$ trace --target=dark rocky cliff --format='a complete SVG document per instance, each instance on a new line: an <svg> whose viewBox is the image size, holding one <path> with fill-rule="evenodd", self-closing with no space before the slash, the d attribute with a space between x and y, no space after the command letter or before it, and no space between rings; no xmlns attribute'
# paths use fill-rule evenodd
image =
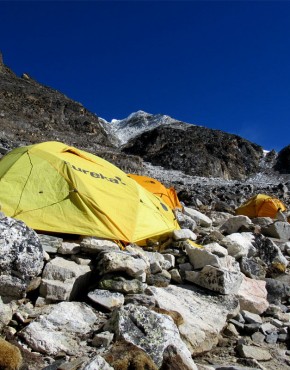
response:
<svg viewBox="0 0 290 370"><path fill-rule="evenodd" d="M262 147L252 143L238 136L198 126L191 125L179 122L173 124L161 126L146 132L130 140L122 149L124 153L138 155L155 165L160 165L167 169L173 169L182 171L189 175L211 177L218 177L226 179L237 179L242 180L255 173L259 170L259 163L263 155Z"/></svg>
<svg viewBox="0 0 290 370"><path fill-rule="evenodd" d="M24 73L20 79L10 69L3 64L2 56L0 54L0 139L3 147L12 148L10 147L51 140L56 140L65 142L72 145L93 150L101 145L111 147L114 142L114 138L108 134L100 122L98 117L83 107L83 105L68 98L64 95L53 89L42 85Z"/></svg>

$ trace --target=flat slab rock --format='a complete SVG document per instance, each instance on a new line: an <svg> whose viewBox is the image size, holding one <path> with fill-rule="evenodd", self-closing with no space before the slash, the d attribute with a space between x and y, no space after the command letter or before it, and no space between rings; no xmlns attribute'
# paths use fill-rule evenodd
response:
<svg viewBox="0 0 290 370"><path fill-rule="evenodd" d="M234 317L239 311L239 304L237 299L233 296L211 296L195 286L189 285L178 286L170 285L164 288L151 287L159 307L168 310L178 311L183 318L183 322L179 327L180 334L182 339L186 344L191 353L196 355L209 350L218 343L218 336L225 326L228 318Z"/></svg>

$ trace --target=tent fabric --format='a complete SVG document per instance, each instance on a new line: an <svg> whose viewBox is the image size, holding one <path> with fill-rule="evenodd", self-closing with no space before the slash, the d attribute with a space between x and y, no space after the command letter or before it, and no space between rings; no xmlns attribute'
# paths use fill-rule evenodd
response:
<svg viewBox="0 0 290 370"><path fill-rule="evenodd" d="M182 209L182 206L179 200L176 192L174 188L175 187L166 188L162 183L155 179L147 176L145 176L134 174L128 174L128 176L136 181L147 190L161 198L171 209L179 208Z"/></svg>
<svg viewBox="0 0 290 370"><path fill-rule="evenodd" d="M3 211L7 216L14 217L25 222L29 227L40 231L65 233L83 235L89 235L103 238L137 243L149 238L168 234L179 228L172 211L168 206L129 177L117 167L102 158L59 142L45 142L38 144L14 149L3 157L0 162L0 203Z"/></svg>
<svg viewBox="0 0 290 370"><path fill-rule="evenodd" d="M244 215L250 218L261 217L268 217L275 218L279 208L282 212L286 211L286 206L278 199L265 194L259 194L252 197L238 208L236 210L236 215Z"/></svg>

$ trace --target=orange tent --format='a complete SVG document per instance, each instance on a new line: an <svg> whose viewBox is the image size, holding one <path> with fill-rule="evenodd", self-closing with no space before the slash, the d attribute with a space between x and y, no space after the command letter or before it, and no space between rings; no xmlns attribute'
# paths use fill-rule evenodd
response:
<svg viewBox="0 0 290 370"><path fill-rule="evenodd" d="M182 209L182 206L179 200L176 192L174 188L175 187L166 188L162 183L155 179L147 176L143 176L134 174L128 174L129 177L133 179L146 189L160 198L172 209L178 208Z"/></svg>
<svg viewBox="0 0 290 370"><path fill-rule="evenodd" d="M268 217L275 218L276 214L279 209L283 212L286 211L286 207L283 202L278 199L268 195L264 194L257 194L245 202L235 211L236 215L244 215L250 218L261 217Z"/></svg>

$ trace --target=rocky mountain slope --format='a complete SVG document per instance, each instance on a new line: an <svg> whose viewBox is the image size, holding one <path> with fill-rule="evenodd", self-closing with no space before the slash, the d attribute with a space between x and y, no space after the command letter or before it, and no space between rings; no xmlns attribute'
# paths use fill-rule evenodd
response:
<svg viewBox="0 0 290 370"><path fill-rule="evenodd" d="M261 166L264 156L263 151L261 147L238 136L229 134L224 132L182 122L165 115L154 115L141 111L131 114L128 118L121 120L114 120L109 123L90 112L81 104L70 99L56 90L42 85L24 73L21 78L17 76L5 65L0 57L0 141L4 149L10 149L16 146L51 140L59 140L105 157L122 168L123 164L127 168L129 162L135 162L135 167L142 169L139 161L149 162L156 166L161 166L167 170L178 170L188 175L195 176L222 178L228 180L244 180L264 170ZM276 164L272 159L271 167ZM275 167L278 171L281 166Z"/></svg>
<svg viewBox="0 0 290 370"><path fill-rule="evenodd" d="M106 131L96 115L86 110L84 106L68 98L59 92L51 88L41 85L27 74L23 74L21 78L15 75L8 67L4 65L0 55L0 129L1 133L0 138L2 145L9 148L16 146L51 140L65 141L69 144L93 150L97 148L101 145L109 147L113 146L114 142L114 137L110 136Z"/></svg>
<svg viewBox="0 0 290 370"><path fill-rule="evenodd" d="M258 192L273 194L290 206L289 146L279 152L264 153L261 147L238 136L185 123L163 115L153 115L140 111L132 114L126 119L107 122L58 92L35 81L26 74L19 78L0 59L0 153L18 146L49 140L59 140L101 156L129 172L149 175L162 181L168 186L174 185L185 206L182 212L175 213L180 229L161 243L150 239L143 249L131 243L124 249L113 241L79 236L38 234L21 222L0 213L0 362L0 368L12 370L208 370L289 369L290 363L290 282L289 278L290 244L290 227L288 223L266 218L249 219L245 216L234 216L234 208L250 196Z"/></svg>
<svg viewBox="0 0 290 370"><path fill-rule="evenodd" d="M262 148L238 136L229 134L223 132L180 122L160 126L145 132L132 139L123 147L122 151L129 154L139 155L147 161L155 165L160 165L167 169L181 170L186 174L193 176L217 177L229 180L232 179L243 180L250 175L259 171L259 163L263 156L263 152Z"/></svg>

